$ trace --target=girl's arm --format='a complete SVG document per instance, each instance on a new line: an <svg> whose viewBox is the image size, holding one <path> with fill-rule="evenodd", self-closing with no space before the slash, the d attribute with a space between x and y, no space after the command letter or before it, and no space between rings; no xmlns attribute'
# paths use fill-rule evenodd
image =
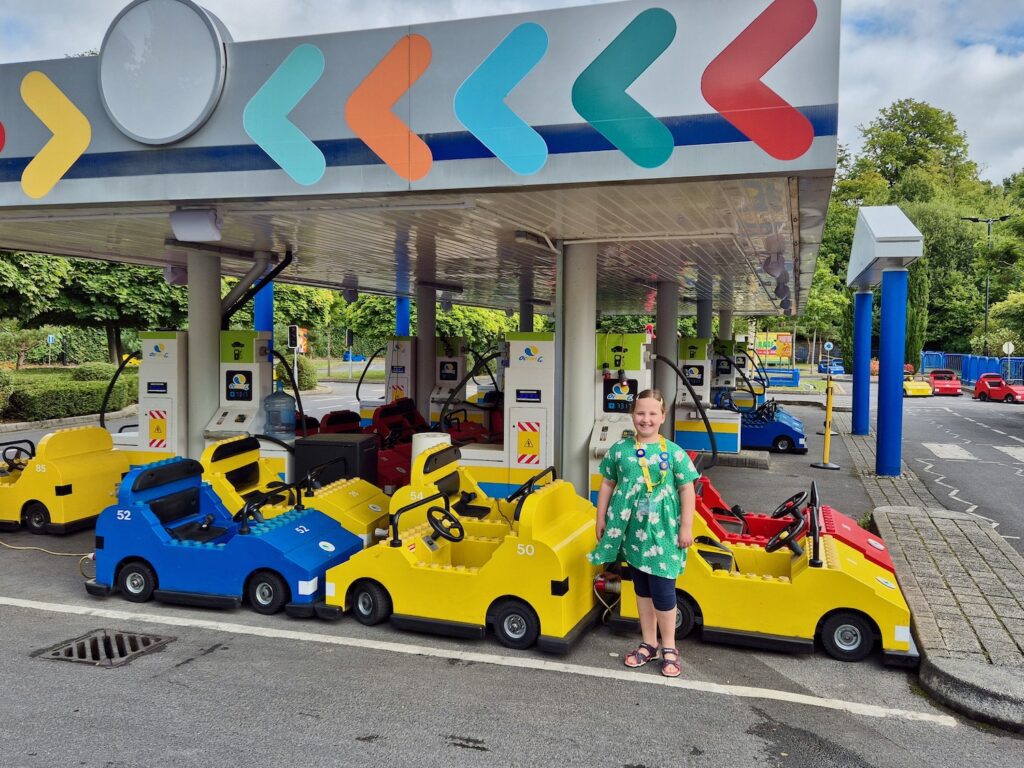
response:
<svg viewBox="0 0 1024 768"><path fill-rule="evenodd" d="M689 482L679 487L679 493L681 516L681 522L678 537L679 546L684 549L690 547L693 543L693 520L695 512L695 492L693 483Z"/></svg>
<svg viewBox="0 0 1024 768"><path fill-rule="evenodd" d="M616 484L611 480L604 478L600 486L597 503L597 526L596 533L598 540L603 536L605 528L607 511L610 499Z"/></svg>

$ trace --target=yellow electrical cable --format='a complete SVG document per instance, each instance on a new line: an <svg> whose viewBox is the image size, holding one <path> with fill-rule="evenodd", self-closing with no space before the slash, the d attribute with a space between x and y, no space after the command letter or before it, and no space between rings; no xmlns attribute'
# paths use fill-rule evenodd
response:
<svg viewBox="0 0 1024 768"><path fill-rule="evenodd" d="M9 544L0 540L0 546L13 550L30 551L39 551L53 556L64 557L89 557L93 553L78 553L56 552L45 549L41 547L29 546L18 546Z"/></svg>

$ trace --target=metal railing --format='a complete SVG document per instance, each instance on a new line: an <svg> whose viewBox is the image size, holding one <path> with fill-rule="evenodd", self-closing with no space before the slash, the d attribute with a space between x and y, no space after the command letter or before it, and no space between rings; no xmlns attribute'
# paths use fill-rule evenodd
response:
<svg viewBox="0 0 1024 768"><path fill-rule="evenodd" d="M1008 382L1017 383L1024 381L1024 357L998 357L929 351L921 353L920 371L924 373L940 368L953 370L965 384L975 384L983 373L997 373L1003 376Z"/></svg>

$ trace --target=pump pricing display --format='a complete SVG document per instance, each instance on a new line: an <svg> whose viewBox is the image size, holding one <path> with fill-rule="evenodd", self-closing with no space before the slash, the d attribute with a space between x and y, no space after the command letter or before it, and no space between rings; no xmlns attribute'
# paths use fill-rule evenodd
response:
<svg viewBox="0 0 1024 768"><path fill-rule="evenodd" d="M227 400L232 402L241 401L251 402L253 398L252 390L251 373L247 371L227 371L225 375L226 379L226 384L225 391Z"/></svg>
<svg viewBox="0 0 1024 768"><path fill-rule="evenodd" d="M603 380L603 413L629 413L638 390L638 379L628 379L623 382L612 379Z"/></svg>

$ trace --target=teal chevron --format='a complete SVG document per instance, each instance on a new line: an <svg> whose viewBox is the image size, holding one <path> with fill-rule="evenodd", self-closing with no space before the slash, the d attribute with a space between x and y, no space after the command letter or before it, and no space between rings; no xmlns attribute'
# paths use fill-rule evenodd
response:
<svg viewBox="0 0 1024 768"><path fill-rule="evenodd" d="M529 175L538 172L547 160L548 149L543 137L505 104L504 99L544 57L548 46L548 37L544 28L534 23L524 23L515 28L476 69L459 88L454 98L454 110L460 122L505 165L518 175Z"/></svg>
<svg viewBox="0 0 1024 768"><path fill-rule="evenodd" d="M306 186L314 184L323 177L327 162L322 152L313 141L288 119L288 115L309 92L322 76L325 68L324 55L318 47L310 44L302 44L295 48L248 102L243 113L243 125L247 134L259 146L296 182Z"/></svg>
<svg viewBox="0 0 1024 768"><path fill-rule="evenodd" d="M675 18L665 9L653 8L640 13L577 78L572 88L572 101L577 112L612 144L639 166L651 169L668 161L674 147L674 141L669 129L624 91L666 50L676 36Z"/></svg>

